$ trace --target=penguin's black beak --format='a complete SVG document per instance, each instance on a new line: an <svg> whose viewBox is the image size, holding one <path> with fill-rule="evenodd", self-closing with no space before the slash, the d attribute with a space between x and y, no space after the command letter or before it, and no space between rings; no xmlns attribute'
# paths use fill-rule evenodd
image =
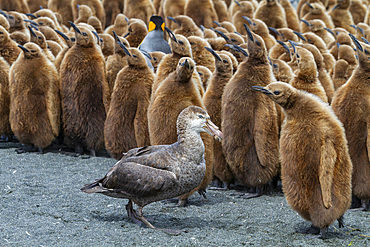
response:
<svg viewBox="0 0 370 247"><path fill-rule="evenodd" d="M22 20L29 23L30 23L36 26L40 25L39 24L31 20L25 19Z"/></svg>
<svg viewBox="0 0 370 247"><path fill-rule="evenodd" d="M332 9L332 11L333 11L341 5L339 4L335 5Z"/></svg>
<svg viewBox="0 0 370 247"><path fill-rule="evenodd" d="M187 59L184 60L186 61L182 64L180 65L185 66L187 67L185 68L189 68L189 63Z"/></svg>
<svg viewBox="0 0 370 247"><path fill-rule="evenodd" d="M216 30L213 29L213 31L217 33L218 34L227 41L229 42L230 40L222 31Z"/></svg>
<svg viewBox="0 0 370 247"><path fill-rule="evenodd" d="M174 22L175 23L180 24L172 17L169 16L166 18Z"/></svg>
<svg viewBox="0 0 370 247"><path fill-rule="evenodd" d="M65 34L58 30L53 30L61 36L61 37L67 41L69 41L69 39Z"/></svg>
<svg viewBox="0 0 370 247"><path fill-rule="evenodd" d="M244 18L251 26L252 22L252 21L246 16L242 16L242 18Z"/></svg>
<svg viewBox="0 0 370 247"><path fill-rule="evenodd" d="M276 35L281 36L281 34L277 31L278 30L272 27L268 27L268 29L275 33Z"/></svg>
<svg viewBox="0 0 370 247"><path fill-rule="evenodd" d="M295 31L292 32L295 33L301 40L306 41L307 41L305 37L302 35L302 33Z"/></svg>
<svg viewBox="0 0 370 247"><path fill-rule="evenodd" d="M81 32L78 28L73 22L69 21L69 22L72 27L77 33L81 34Z"/></svg>
<svg viewBox="0 0 370 247"><path fill-rule="evenodd" d="M38 17L34 15L35 14L29 13L24 14L29 17L31 17L35 19Z"/></svg>
<svg viewBox="0 0 370 247"><path fill-rule="evenodd" d="M130 35L130 32L129 32L123 36L125 38Z"/></svg>
<svg viewBox="0 0 370 247"><path fill-rule="evenodd" d="M31 34L35 37L37 37L36 33L35 33L31 27L32 26L28 26L28 30L29 29Z"/></svg>
<svg viewBox="0 0 370 247"><path fill-rule="evenodd" d="M349 35L353 41L359 51L363 52L363 48L358 40L355 36L350 33L349 34Z"/></svg>
<svg viewBox="0 0 370 247"><path fill-rule="evenodd" d="M279 40L277 40L278 43L286 49L289 54L290 52L290 48L283 42Z"/></svg>
<svg viewBox="0 0 370 247"><path fill-rule="evenodd" d="M259 91L267 95L272 95L272 93L270 91L263 87L259 86L252 86L253 89L257 91Z"/></svg>
<svg viewBox="0 0 370 247"><path fill-rule="evenodd" d="M305 20L301 19L300 20L300 21L307 25L309 28L311 26L309 22Z"/></svg>
<svg viewBox="0 0 370 247"><path fill-rule="evenodd" d="M203 47L212 54L218 61L222 61L222 60L218 54L212 49L208 47Z"/></svg>
<svg viewBox="0 0 370 247"><path fill-rule="evenodd" d="M312 9L315 8L308 2L305 3Z"/></svg>
<svg viewBox="0 0 370 247"><path fill-rule="evenodd" d="M132 56L124 44L119 40L117 41L120 46L128 56L132 57Z"/></svg>
<svg viewBox="0 0 370 247"><path fill-rule="evenodd" d="M25 52L30 52L28 49L21 45L18 45L19 49L20 48Z"/></svg>
<svg viewBox="0 0 370 247"><path fill-rule="evenodd" d="M170 38L177 43L178 43L177 39L173 32L167 27L165 27L165 31L168 33Z"/></svg>
<svg viewBox="0 0 370 247"><path fill-rule="evenodd" d="M244 23L245 24L243 24L247 32L249 40L250 39L254 44L254 38L252 33L248 26Z"/></svg>
<svg viewBox="0 0 370 247"><path fill-rule="evenodd" d="M116 42L120 41L119 36L115 33L117 32L113 31L114 37L116 41Z"/></svg>

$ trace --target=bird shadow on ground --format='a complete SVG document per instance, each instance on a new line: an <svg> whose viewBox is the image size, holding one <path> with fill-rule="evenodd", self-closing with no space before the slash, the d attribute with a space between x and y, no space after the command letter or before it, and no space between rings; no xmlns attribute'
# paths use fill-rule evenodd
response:
<svg viewBox="0 0 370 247"><path fill-rule="evenodd" d="M355 234L351 233L352 231L353 233L353 228L346 226L343 228L338 228L335 221L335 223L334 224L330 226L325 234L324 240L346 239L352 239ZM296 234L300 234L307 237L308 238L315 236L316 235L305 233L299 232L311 226L311 223L303 221L299 223L298 223L294 226L294 230Z"/></svg>

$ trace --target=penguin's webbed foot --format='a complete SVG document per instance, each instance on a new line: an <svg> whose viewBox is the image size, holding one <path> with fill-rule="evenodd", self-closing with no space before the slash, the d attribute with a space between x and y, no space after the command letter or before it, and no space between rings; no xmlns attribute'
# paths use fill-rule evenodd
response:
<svg viewBox="0 0 370 247"><path fill-rule="evenodd" d="M340 228L344 227L344 219L343 215L337 219L339 225L339 229Z"/></svg>
<svg viewBox="0 0 370 247"><path fill-rule="evenodd" d="M39 150L32 145L28 145L22 144L22 147L17 149L16 150L17 154L19 154L31 152L36 152Z"/></svg>

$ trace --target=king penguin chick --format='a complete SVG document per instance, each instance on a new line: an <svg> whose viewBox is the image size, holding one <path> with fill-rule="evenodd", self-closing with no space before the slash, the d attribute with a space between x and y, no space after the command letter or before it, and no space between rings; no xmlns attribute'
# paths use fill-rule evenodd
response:
<svg viewBox="0 0 370 247"><path fill-rule="evenodd" d="M317 74L317 69L315 61L313 56L311 52L304 48L297 46L299 47L294 47L295 51L296 61L298 65L298 69L294 78L290 81L290 85L298 89L314 94L327 103L328 99L324 89L318 79Z"/></svg>
<svg viewBox="0 0 370 247"><path fill-rule="evenodd" d="M271 51L270 50L276 43L275 37L271 35L267 26L263 21L257 19L253 19L245 18L247 20L247 24L251 30L251 31L260 36L264 39L265 44L267 51Z"/></svg>
<svg viewBox="0 0 370 247"><path fill-rule="evenodd" d="M218 55L215 51L207 47L207 49L215 58L215 70L213 73L206 91L203 97L203 102L206 108L212 119L217 126L221 126L221 101L224 88L229 81L233 75L233 71L232 62L229 56L222 54ZM213 168L213 175L223 182L226 188L233 182L234 176L229 166L226 161L225 157L223 153L221 143L219 142L214 142L213 147L213 157L214 161Z"/></svg>
<svg viewBox="0 0 370 247"><path fill-rule="evenodd" d="M0 9L7 10L13 10L22 13L29 13L30 11L26 0L4 0L0 2Z"/></svg>
<svg viewBox="0 0 370 247"><path fill-rule="evenodd" d="M184 57L179 60L176 70L171 73L161 84L152 96L148 111L148 117L149 133L151 145L165 144L172 143L176 138L176 129L173 128L176 121L176 117L182 110L191 105L198 106L205 109L197 86L192 78L192 74L195 67L194 61L188 57ZM194 190L185 195L181 196L178 205L183 206L186 204L188 197L196 191L204 195L205 189L212 179L213 161L212 149L213 139L202 135L205 147L206 173L200 185ZM163 131L165 127L166 131Z"/></svg>
<svg viewBox="0 0 370 247"><path fill-rule="evenodd" d="M106 28L114 23L115 17L121 13L122 13L124 6L124 1L118 0L102 0L103 5L105 13L106 13L106 21L104 29L105 28Z"/></svg>
<svg viewBox="0 0 370 247"><path fill-rule="evenodd" d="M254 19L259 19L265 22L268 27L279 28L286 28L288 27L286 19L286 15L284 9L281 5L277 0L264 0L262 1L261 1L257 10L255 11L254 15Z"/></svg>
<svg viewBox="0 0 370 247"><path fill-rule="evenodd" d="M224 0L213 0L214 7L216 11L218 17L218 21L220 22L229 21L229 19L228 8Z"/></svg>
<svg viewBox="0 0 370 247"><path fill-rule="evenodd" d="M280 3L284 9L286 16L287 20L287 24L288 28L292 28L291 29L296 31L299 32L301 31L300 26L299 20L296 9L293 7L292 3L288 0L281 0Z"/></svg>
<svg viewBox="0 0 370 247"><path fill-rule="evenodd" d="M345 45L340 45L339 47L338 56L338 60L342 59L346 60L348 64L347 73L345 77L348 78L350 78L353 72L357 67L358 65L356 57L356 54L354 50L351 46Z"/></svg>
<svg viewBox="0 0 370 247"><path fill-rule="evenodd" d="M323 39L323 40L327 46L332 43L335 39L327 30L325 24L322 20L316 19L309 21L301 20L304 25L303 27L302 25L302 30L303 32L307 32L311 31L312 32ZM306 28L307 26L307 30Z"/></svg>
<svg viewBox="0 0 370 247"><path fill-rule="evenodd" d="M370 210L370 78L370 45L362 44L352 35L351 36L356 46L359 63L357 68L353 73L352 77L341 87L337 90L332 103L333 110L343 124L348 142L349 151L353 164L352 187L353 194L362 200L363 210Z"/></svg>
<svg viewBox="0 0 370 247"><path fill-rule="evenodd" d="M79 5L78 10L78 15L77 19L74 20L74 23L77 24L82 23L80 22L86 23L89 17L93 16L93 14L91 8L89 6L82 4L84 5Z"/></svg>
<svg viewBox="0 0 370 247"><path fill-rule="evenodd" d="M351 203L351 184L352 164L349 154L343 126L328 105L323 102L316 96L296 89L290 85L280 82L274 82L264 88L258 86L253 88L264 93L273 101L282 107L285 117L280 136L280 145L281 175L283 190L288 204L306 220L312 222L312 226L304 231L313 230L323 238L327 228L337 219L340 227L344 227L343 216Z"/></svg>
<svg viewBox="0 0 370 247"><path fill-rule="evenodd" d="M325 24L326 27L330 29L333 29L335 26L332 19L330 15L326 12L325 7L322 3L313 3L311 4L307 3L307 4L309 7L309 12L302 17L302 19L307 21L311 20L318 19L322 20ZM302 32L304 31L303 29Z"/></svg>
<svg viewBox="0 0 370 247"><path fill-rule="evenodd" d="M341 27L345 29L349 32L354 34L356 30L351 26L355 24L352 17L351 13L349 9L350 4L351 0L337 0L337 5L334 6L329 13L329 14L332 18L335 27Z"/></svg>
<svg viewBox="0 0 370 247"><path fill-rule="evenodd" d="M366 6L363 2L362 0L351 0L349 9L355 25L357 25L359 23L364 21L366 13Z"/></svg>
<svg viewBox="0 0 370 247"><path fill-rule="evenodd" d="M271 59L274 76L275 76L276 80L288 83L293 79L294 75L294 74L291 67L285 62L283 60L277 59Z"/></svg>
<svg viewBox="0 0 370 247"><path fill-rule="evenodd" d="M16 60L18 56L21 51L22 50L18 47L16 42L10 39L8 31L4 28L5 27L0 26L0 56L4 58L9 65L13 65L11 64Z"/></svg>
<svg viewBox="0 0 370 247"><path fill-rule="evenodd" d="M28 26L30 31L31 35L30 41L40 46L40 47L47 58L52 62L54 62L55 58L51 51L48 49L46 40L44 35L40 31L34 30L33 29L31 26Z"/></svg>
<svg viewBox="0 0 370 247"><path fill-rule="evenodd" d="M9 65L4 58L0 57L0 136L1 134L0 140L4 140L7 141L11 140L12 131L11 128L9 120L10 108L10 103L9 82L9 73L10 67Z"/></svg>
<svg viewBox="0 0 370 247"><path fill-rule="evenodd" d="M134 21L136 22L131 22L128 27L128 33L124 35L124 38L126 38L130 45L130 47L133 47L137 48L143 40L145 37L147 32L147 28L145 24L139 21Z"/></svg>
<svg viewBox="0 0 370 247"><path fill-rule="evenodd" d="M336 61L335 66L333 72L333 76L332 78L335 91L336 90L341 86L347 82L348 78L346 77L348 73L347 72L348 66L348 62L343 59L340 59Z"/></svg>
<svg viewBox="0 0 370 247"><path fill-rule="evenodd" d="M62 115L64 131L64 135L69 138L74 142L77 152L82 153L84 147L90 151L91 155L95 156L97 151L104 149L104 123L109 105L109 91L105 76L105 68L104 57L99 46L95 44L93 35L87 28L83 27L77 28L72 22L71 24L75 31L76 39L76 44L69 49L65 55L60 68L61 84Z"/></svg>
<svg viewBox="0 0 370 247"><path fill-rule="evenodd" d="M191 49L194 62L195 61L196 65L204 66L206 67L213 72L215 68L215 58L204 48L206 47L210 47L210 44L204 39L200 37L196 36L191 36L187 38L191 46Z"/></svg>
<svg viewBox="0 0 370 247"><path fill-rule="evenodd" d="M98 34L102 34L103 32L102 24L101 23L99 19L95 16L90 16L87 21L87 24L91 25L96 31Z"/></svg>
<svg viewBox="0 0 370 247"><path fill-rule="evenodd" d="M60 108L59 83L58 73L53 63L47 59L39 46L34 43L28 43L24 46L18 45L24 51L13 64L9 73L9 85L11 102L10 107L10 123L14 134L21 143L31 147L35 146L41 153L44 148L48 147L59 134L60 120Z"/></svg>
<svg viewBox="0 0 370 247"><path fill-rule="evenodd" d="M153 4L151 0L124 0L124 5L123 14L129 18L130 19L134 17L142 20L146 23L149 23L150 21L151 16L155 15L156 11Z"/></svg>
<svg viewBox="0 0 370 247"><path fill-rule="evenodd" d="M113 31L115 31L118 36L122 36L126 34L128 31L129 20L126 16L122 14L118 14L115 19L113 24L109 26L105 29L104 33L110 34L110 35L114 36Z"/></svg>
<svg viewBox="0 0 370 247"><path fill-rule="evenodd" d="M153 67L154 71L154 73L156 73L158 66L162 59L166 54L162 52L158 51L157 52L153 52L149 53L152 59L151 58L151 63Z"/></svg>
<svg viewBox="0 0 370 247"><path fill-rule="evenodd" d="M100 193L113 197L129 199L126 209L129 217L135 221L139 220L146 224L150 229L157 229L143 217L142 210L144 206L150 203L178 196L188 192L192 190L200 184L206 172L206 167L204 157L205 151L205 147L201 138L200 133L205 132L219 139L223 135L210 120L210 118L206 111L196 106L191 106L183 110L177 117L177 135L176 142L170 145L147 146L130 150L103 178L91 184L85 185L81 190L86 193ZM179 230L159 229L173 235L177 235L184 231ZM138 205L137 211L133 209L133 202Z"/></svg>
<svg viewBox="0 0 370 247"><path fill-rule="evenodd" d="M163 3L163 10L164 18L171 17L176 17L180 15L184 15L185 9L185 5L187 1L188 0L164 0ZM173 22L166 23L170 29L173 30L175 29L176 24L177 23Z"/></svg>
<svg viewBox="0 0 370 247"><path fill-rule="evenodd" d="M222 122L221 124L224 134L222 145L226 160L235 176L236 181L241 183L246 186L257 187L259 193L252 195L245 195L246 198L261 195L263 187L269 183L277 174L279 170L279 158L278 147L279 133L277 115L275 104L266 100L265 96L255 93L250 87L257 84L266 86L268 82L272 80L272 73L263 39L259 36L251 32L246 25L248 40L248 51L249 55L239 66L237 71L224 88L224 92L222 97L221 118Z"/></svg>
<svg viewBox="0 0 370 247"><path fill-rule="evenodd" d="M192 56L191 47L189 41L184 36L180 35L176 35L176 37L171 35L170 38L170 44L172 52L171 54L168 54L164 56L157 69L157 76L154 83L153 82L152 92L154 93L159 86L162 81L172 72L175 71L178 65L178 61L183 57L190 57Z"/></svg>
<svg viewBox="0 0 370 247"><path fill-rule="evenodd" d="M196 69L200 77L204 91L205 91L209 83L209 81L212 75L212 73L207 67L199 65L198 66L197 64ZM203 95L204 97L204 94Z"/></svg>
<svg viewBox="0 0 370 247"><path fill-rule="evenodd" d="M237 11L236 11L231 20L235 27L237 32L242 33L240 34L245 35L246 33L246 31L243 24L245 23L245 17L252 19L255 11L254 7L252 3L248 1L244 1L239 3L240 7L241 8Z"/></svg>
<svg viewBox="0 0 370 247"><path fill-rule="evenodd" d="M65 41L66 45L58 54L55 58L54 63L58 71L60 71L60 66L64 57L66 53L74 44L74 43L71 38L70 38L63 33L57 30L55 30Z"/></svg>
<svg viewBox="0 0 370 247"><path fill-rule="evenodd" d="M115 35L115 39L114 54L109 56L106 61L106 78L109 89L109 94L111 95L112 94L116 79L117 75L121 69L123 69L127 64L127 54L121 46L123 45L128 48L130 47L128 41L122 37L118 37L118 35L113 31Z"/></svg>
<svg viewBox="0 0 370 247"><path fill-rule="evenodd" d="M48 0L48 9L50 9L52 11L60 13L61 16L63 16L63 22L59 24L61 24L68 25L68 21L72 21L73 19L73 15L72 11L71 0Z"/></svg>
<svg viewBox="0 0 370 247"><path fill-rule="evenodd" d="M193 19L197 26L201 26L202 25L207 28L210 28L214 26L214 22L212 21L218 21L218 16L216 11L212 0L188 0L185 6L185 15Z"/></svg>
<svg viewBox="0 0 370 247"><path fill-rule="evenodd" d="M85 5L89 6L92 12L92 15L96 16L100 21L103 27L104 25L105 27L105 13L103 5L101 0L72 0L71 3L73 14L74 20L77 19L78 7L79 6Z"/></svg>
<svg viewBox="0 0 370 247"><path fill-rule="evenodd" d="M184 15L180 15L180 16L173 17L169 16L167 18L177 24L172 26L173 28L173 32L176 34L180 34L186 37L192 36L196 36L203 37L203 34L201 30L196 24L190 17Z"/></svg>
<svg viewBox="0 0 370 247"><path fill-rule="evenodd" d="M105 123L104 130L105 145L107 150L114 158L118 160L122 158L123 153L132 148L146 146L150 145L147 116L147 112L151 95L151 90L155 75L151 69L147 65L143 54L137 48L131 48L127 49L123 44L121 48L126 52L128 65L123 68L117 75L113 90L109 109Z"/></svg>

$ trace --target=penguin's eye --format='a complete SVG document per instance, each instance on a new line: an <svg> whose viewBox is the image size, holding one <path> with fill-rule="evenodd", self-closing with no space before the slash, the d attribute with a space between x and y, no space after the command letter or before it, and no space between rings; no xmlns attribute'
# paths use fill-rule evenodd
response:
<svg viewBox="0 0 370 247"><path fill-rule="evenodd" d="M257 40L256 43L258 45L262 44Z"/></svg>
<svg viewBox="0 0 370 247"><path fill-rule="evenodd" d="M156 61L157 61L157 58L154 57L153 60Z"/></svg>
<svg viewBox="0 0 370 247"><path fill-rule="evenodd" d="M276 90L273 92L275 95L279 95L281 92L277 90Z"/></svg>
<svg viewBox="0 0 370 247"><path fill-rule="evenodd" d="M75 38L73 36L71 39L72 42L75 42Z"/></svg>
<svg viewBox="0 0 370 247"><path fill-rule="evenodd" d="M31 50L31 53L36 53L36 50Z"/></svg>
<svg viewBox="0 0 370 247"><path fill-rule="evenodd" d="M202 76L203 76L203 73L202 72L198 72L199 75Z"/></svg>
<svg viewBox="0 0 370 247"><path fill-rule="evenodd" d="M135 58L137 57L135 54L131 55Z"/></svg>
<svg viewBox="0 0 370 247"><path fill-rule="evenodd" d="M87 33L83 32L82 33L83 36L87 36Z"/></svg>
<svg viewBox="0 0 370 247"><path fill-rule="evenodd" d="M45 23L41 22L38 22L39 25L43 25Z"/></svg>
<svg viewBox="0 0 370 247"><path fill-rule="evenodd" d="M237 40L232 38L231 41L233 42L237 42Z"/></svg>
<svg viewBox="0 0 370 247"><path fill-rule="evenodd" d="M41 40L43 38L41 36L37 36L39 37L37 38Z"/></svg>
<svg viewBox="0 0 370 247"><path fill-rule="evenodd" d="M196 44L194 42L190 42L190 46L191 44L192 46Z"/></svg>
<svg viewBox="0 0 370 247"><path fill-rule="evenodd" d="M223 63L227 63L229 62L225 59L224 58Z"/></svg>
<svg viewBox="0 0 370 247"><path fill-rule="evenodd" d="M3 32L0 32L0 34L3 34Z"/></svg>
<svg viewBox="0 0 370 247"><path fill-rule="evenodd" d="M178 42L180 45L184 45L184 42L180 40L178 40Z"/></svg>
<svg viewBox="0 0 370 247"><path fill-rule="evenodd" d="M366 55L370 55L370 52L366 50L364 50Z"/></svg>

